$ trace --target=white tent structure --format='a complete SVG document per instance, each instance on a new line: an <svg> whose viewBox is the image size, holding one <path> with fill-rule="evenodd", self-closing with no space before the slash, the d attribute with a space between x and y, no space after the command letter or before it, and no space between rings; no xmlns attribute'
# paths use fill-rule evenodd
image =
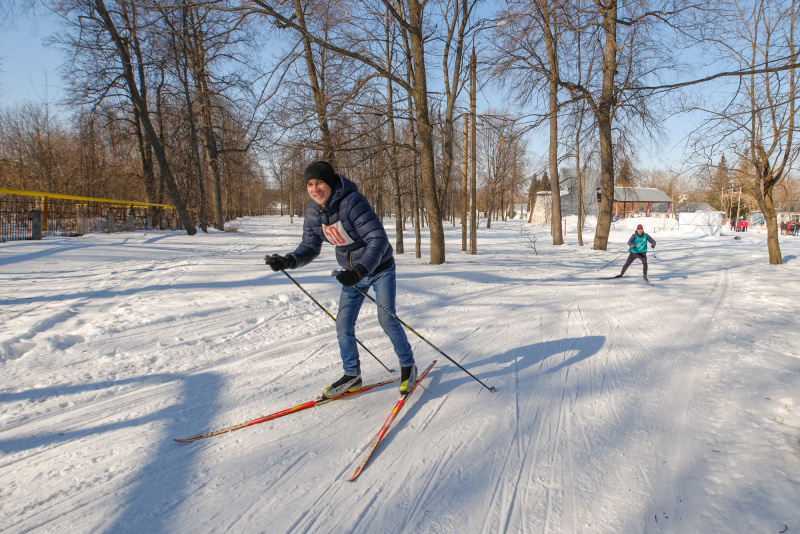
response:
<svg viewBox="0 0 800 534"><path fill-rule="evenodd" d="M702 234L712 236L720 236L725 218L725 213L718 211L700 211L691 213L678 213L679 230L683 231Z"/></svg>

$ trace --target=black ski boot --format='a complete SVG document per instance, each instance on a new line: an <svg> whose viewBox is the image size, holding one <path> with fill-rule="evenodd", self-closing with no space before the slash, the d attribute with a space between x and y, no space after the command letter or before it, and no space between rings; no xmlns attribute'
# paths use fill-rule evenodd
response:
<svg viewBox="0 0 800 534"><path fill-rule="evenodd" d="M360 388L362 384L362 379L360 374L358 375L345 375L337 381L324 389L322 397L327 398L332 398L341 395L346 392L350 391L354 391Z"/></svg>
<svg viewBox="0 0 800 534"><path fill-rule="evenodd" d="M413 386L417 379L417 371L416 364L408 367L401 367L401 380L400 384L399 389L401 395L406 395Z"/></svg>

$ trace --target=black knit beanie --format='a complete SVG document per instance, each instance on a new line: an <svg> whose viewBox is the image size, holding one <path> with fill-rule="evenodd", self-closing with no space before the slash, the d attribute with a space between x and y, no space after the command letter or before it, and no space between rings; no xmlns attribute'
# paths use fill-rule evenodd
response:
<svg viewBox="0 0 800 534"><path fill-rule="evenodd" d="M328 162L322 161L312 162L305 170L304 175L304 180L307 184L308 180L315 179L321 180L324 182L333 190L338 182L338 179L332 166Z"/></svg>

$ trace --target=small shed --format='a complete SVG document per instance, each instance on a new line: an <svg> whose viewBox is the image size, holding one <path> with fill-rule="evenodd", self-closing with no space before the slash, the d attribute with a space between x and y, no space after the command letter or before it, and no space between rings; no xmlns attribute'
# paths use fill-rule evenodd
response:
<svg viewBox="0 0 800 534"><path fill-rule="evenodd" d="M639 211L644 212L645 216L651 216L652 203L666 203L667 207L666 217L670 216L673 202L671 198L661 190L654 188L624 187L614 187L614 200L615 220L618 220L620 216L620 204L622 216L626 217L629 212L631 217L635 217L637 212L637 204Z"/></svg>

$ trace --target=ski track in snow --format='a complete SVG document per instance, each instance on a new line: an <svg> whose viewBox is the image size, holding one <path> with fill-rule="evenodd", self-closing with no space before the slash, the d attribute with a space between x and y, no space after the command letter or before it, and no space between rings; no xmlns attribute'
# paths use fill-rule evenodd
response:
<svg viewBox="0 0 800 534"><path fill-rule="evenodd" d="M398 397L391 386L188 445L171 441L242 422L315 398L341 372L334 323L286 277L263 266L264 254L289 251L298 243L303 220L265 217L241 219L239 232L189 236L176 232L126 233L0 244L0 532L367 532L372 533L775 532L800 528L800 407L800 338L797 314L800 239L782 238L783 266L767 266L765 235L753 233L712 238L672 231L657 231L658 255L650 260L651 287L641 280L641 264L634 262L623 279L601 279L617 273L623 259L597 272L623 250L634 225L619 222L612 231L608 252L591 250L591 233L580 248L568 232L565 247L549 246L547 229L536 229L538 254L519 243L516 220L479 229L479 256L460 253L460 229L446 227L448 263L433 267L407 254L398 256L398 316L497 392L492 394L409 332L418 365L440 360L401 412L360 478L346 482ZM334 315L339 303L332 248L325 247L320 259L291 275ZM365 301L356 334L389 368L399 368L390 343L378 325L376 307ZM386 370L364 352L361 365L367 382L388 376Z"/></svg>

